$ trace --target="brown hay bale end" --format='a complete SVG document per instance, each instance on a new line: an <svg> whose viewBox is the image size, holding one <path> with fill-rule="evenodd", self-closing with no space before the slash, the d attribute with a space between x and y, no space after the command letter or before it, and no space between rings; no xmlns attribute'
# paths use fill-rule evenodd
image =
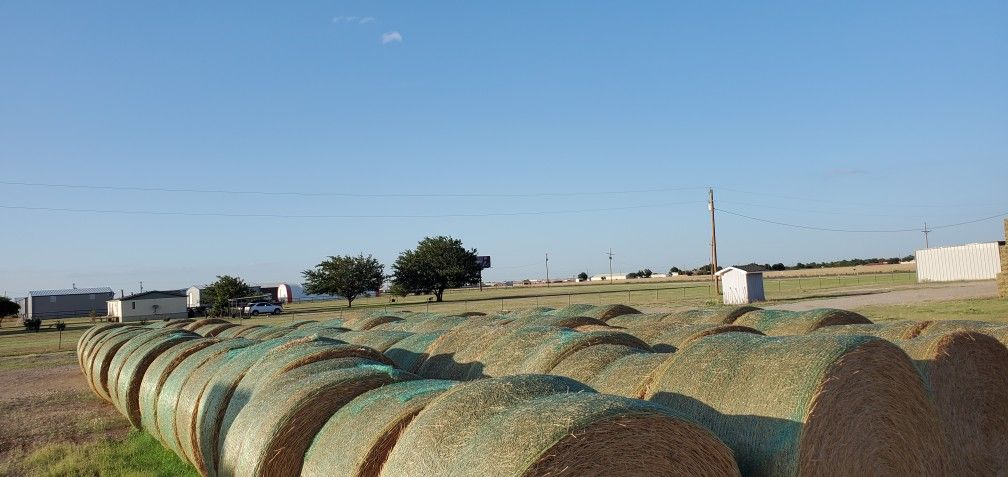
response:
<svg viewBox="0 0 1008 477"><path fill-rule="evenodd" d="M176 336L180 333L184 333L187 338L198 338L199 336L179 328L164 328L160 329L149 330L135 336L126 343L117 351L115 356L109 365L107 384L110 398L113 405L119 408L121 403L119 392L123 389L118 383L128 369L127 364L137 351L142 349L152 342L159 342L170 336ZM125 414L124 410L119 410Z"/></svg>
<svg viewBox="0 0 1008 477"><path fill-rule="evenodd" d="M732 332L736 332L751 333L759 335L764 335L759 331L750 327L734 324L730 325L701 323L699 324L688 324L679 326L668 330L664 333L653 339L648 342L657 352L673 352L695 341L704 337L716 334Z"/></svg>
<svg viewBox="0 0 1008 477"><path fill-rule="evenodd" d="M602 327L609 326L605 321L596 318L581 316L543 316L530 318L522 325L527 326L547 326L552 327L573 329L578 327L591 326L598 326Z"/></svg>
<svg viewBox="0 0 1008 477"><path fill-rule="evenodd" d="M669 409L640 400L590 393L574 393L566 395L556 394L489 411L487 416L472 424L479 428L468 445L455 449L448 461L448 471L438 475L458 476L481 475L506 475L527 476L560 475L739 476L739 471L731 451L708 431L696 425L674 417Z"/></svg>
<svg viewBox="0 0 1008 477"><path fill-rule="evenodd" d="M299 368L258 390L234 420L234 429L245 429L245 432L230 432L226 434L219 475L284 477L300 475L306 452L318 432L337 410L365 392L395 382L412 379L413 376L386 365L369 364L356 367L319 372L308 366Z"/></svg>
<svg viewBox="0 0 1008 477"><path fill-rule="evenodd" d="M717 324L734 324L738 318L750 312L761 310L757 307L748 305L725 305L720 306L688 310L675 313L674 316L686 321L694 323Z"/></svg>
<svg viewBox="0 0 1008 477"><path fill-rule="evenodd" d="M601 344L583 348L571 354L550 370L549 374L567 377L583 383L588 383L604 368L616 360L630 355L639 354L645 352L637 347L626 346L621 344Z"/></svg>
<svg viewBox="0 0 1008 477"><path fill-rule="evenodd" d="M833 326L826 327L815 330L812 334L849 335L864 335L875 336L892 341L911 339L915 338L920 335L922 331L930 325L931 321L903 320L898 321L884 322L869 324L856 324Z"/></svg>
<svg viewBox="0 0 1008 477"><path fill-rule="evenodd" d="M101 346L113 337L120 334L129 332L131 330L140 330L140 328L133 326L126 326L122 327L114 327L102 330L93 334L84 346L83 354L81 363L86 380L94 393L99 394L94 385L93 367L96 356Z"/></svg>
<svg viewBox="0 0 1008 477"><path fill-rule="evenodd" d="M1005 323L998 323L986 321L974 320L933 320L920 333L920 335L930 335L945 334L957 331L973 331L984 332L991 329L1003 327Z"/></svg>
<svg viewBox="0 0 1008 477"><path fill-rule="evenodd" d="M197 320L186 318L181 319L174 319L164 320L164 326L161 328L179 329L183 329Z"/></svg>
<svg viewBox="0 0 1008 477"><path fill-rule="evenodd" d="M178 444L175 433L178 405L182 397L182 393L198 369L204 366L219 367L218 360L225 354L244 347L250 346L256 342L239 338L219 341L191 354L172 369L161 388L156 400L156 407L153 436L159 439L165 447L171 449L178 455L183 456Z"/></svg>
<svg viewBox="0 0 1008 477"><path fill-rule="evenodd" d="M345 342L369 347L380 353L383 353L400 341L413 336L413 333L401 331L351 331L339 335L339 339Z"/></svg>
<svg viewBox="0 0 1008 477"><path fill-rule="evenodd" d="M599 319L599 320L607 322L611 319L620 316L630 314L637 314L641 311L629 306L620 304L613 304L611 305L605 305L596 307L587 314L587 316Z"/></svg>
<svg viewBox="0 0 1008 477"><path fill-rule="evenodd" d="M416 374L419 368L428 357L427 352L428 348L445 332L439 331L415 334L396 343L386 350L384 354L393 361L398 368L412 373Z"/></svg>
<svg viewBox="0 0 1008 477"><path fill-rule="evenodd" d="M389 384L364 393L335 412L317 434L305 456L302 476L320 477L334 475L370 477L377 477L400 434L423 408L435 398L454 386L457 382L445 380L416 380Z"/></svg>
<svg viewBox="0 0 1008 477"><path fill-rule="evenodd" d="M923 377L937 408L957 466L951 473L961 475L997 475L1008 470L1008 374L1008 349L993 337L974 331L955 331L947 334L933 334L896 343L911 357Z"/></svg>
<svg viewBox="0 0 1008 477"><path fill-rule="evenodd" d="M592 378L586 382L599 392L614 395L638 399L643 399L654 374L675 356L670 353L657 353L642 353L629 355L618 359L603 368Z"/></svg>
<svg viewBox="0 0 1008 477"><path fill-rule="evenodd" d="M111 398L108 383L111 364L120 349L129 343L132 338L150 330L145 330L141 328L124 328L111 331L96 349L91 366L90 381L94 392L104 400L111 402Z"/></svg>
<svg viewBox="0 0 1008 477"><path fill-rule="evenodd" d="M676 410L682 416L711 430L733 450L744 475L949 475L949 455L943 439L937 414L910 359L896 345L875 337L806 335L781 337L766 337L745 333L726 333L705 337L674 353L672 365L660 376L647 398Z"/></svg>
<svg viewBox="0 0 1008 477"><path fill-rule="evenodd" d="M354 331L364 331L369 330L377 326L389 323L404 321L402 318L388 315L378 315L380 316L367 317L355 320L350 324L347 327Z"/></svg>
<svg viewBox="0 0 1008 477"><path fill-rule="evenodd" d="M218 342L217 340L204 338L185 341L177 344L166 350L153 360L142 378L139 394L139 405L141 420L141 427L153 436L157 437L158 433L157 426L157 400L167 379L177 366L192 354Z"/></svg>
<svg viewBox="0 0 1008 477"><path fill-rule="evenodd" d="M758 310L747 313L736 320L734 324L746 326L757 329L767 335L774 336L796 335L805 334L829 326L860 324L873 324L865 317L857 313L836 309L822 308L801 312L794 312L783 310Z"/></svg>
<svg viewBox="0 0 1008 477"><path fill-rule="evenodd" d="M77 359L82 372L87 373L84 366L85 358L90 350L90 346L96 338L96 336L101 336L105 331L119 327L128 326L128 324L120 323L106 323L93 326L87 329L78 340L76 349Z"/></svg>
<svg viewBox="0 0 1008 477"><path fill-rule="evenodd" d="M480 431L480 423L494 410L516 406L542 396L583 392L591 392L590 388L573 380L557 376L533 375L520 375L478 380L460 384L443 393L428 404L401 433L398 441L389 454L382 471L382 476L444 476L450 468L460 449L466 448ZM518 440L513 436L503 434L497 437L506 440Z"/></svg>
<svg viewBox="0 0 1008 477"><path fill-rule="evenodd" d="M583 349L599 345L619 345L636 348L642 351L652 351L650 346L639 339L629 334L616 331L604 331L584 333L566 329L561 329L537 346L518 367L517 372L535 374L550 374L555 367L573 354Z"/></svg>
<svg viewBox="0 0 1008 477"><path fill-rule="evenodd" d="M179 329L174 332L149 341L135 350L124 363L117 382L116 404L122 414L127 417L133 427L137 429L141 428L140 394L142 381L146 372L155 359L167 350L181 343L194 340L203 339L198 335L189 331Z"/></svg>
<svg viewBox="0 0 1008 477"><path fill-rule="evenodd" d="M208 325L221 324L233 324L226 320L218 318L204 318L191 322L182 328L188 331L194 332L201 327Z"/></svg>
<svg viewBox="0 0 1008 477"><path fill-rule="evenodd" d="M200 327L195 330L196 333L208 338L217 337L221 333L227 329L240 326L232 323L227 323L225 324L210 324Z"/></svg>

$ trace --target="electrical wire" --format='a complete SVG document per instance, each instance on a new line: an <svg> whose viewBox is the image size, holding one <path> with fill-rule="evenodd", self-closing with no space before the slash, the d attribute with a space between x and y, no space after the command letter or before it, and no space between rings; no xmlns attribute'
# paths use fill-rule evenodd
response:
<svg viewBox="0 0 1008 477"><path fill-rule="evenodd" d="M750 220L793 228L820 231L848 233L892 233L921 232L919 228L890 229L844 229L804 225L787 223L755 217L724 209L716 208L718 212L745 218ZM948 228L980 222L1002 217L1008 215L1008 212L998 214L973 220L950 224L929 227L931 230Z"/></svg>

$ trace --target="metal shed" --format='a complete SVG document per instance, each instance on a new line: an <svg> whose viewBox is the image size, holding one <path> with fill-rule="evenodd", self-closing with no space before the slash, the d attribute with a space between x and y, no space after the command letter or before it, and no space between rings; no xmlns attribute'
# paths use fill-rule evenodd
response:
<svg viewBox="0 0 1008 477"><path fill-rule="evenodd" d="M107 308L105 303L114 297L114 293L110 287L100 287L98 288L78 288L55 290L42 290L30 291L25 300L26 305L24 315L30 319L35 318L42 319L86 316L92 313L103 317Z"/></svg>
<svg viewBox="0 0 1008 477"><path fill-rule="evenodd" d="M723 303L728 304L738 305L761 301L765 301L765 295L763 283L763 267L747 266L731 266L718 271L716 275L721 277L723 288Z"/></svg>
<svg viewBox="0 0 1008 477"><path fill-rule="evenodd" d="M994 279L1001 270L999 250L1000 242L989 242L987 243L975 243L957 246L931 248L916 251L915 255L917 266L918 282L940 282Z"/></svg>

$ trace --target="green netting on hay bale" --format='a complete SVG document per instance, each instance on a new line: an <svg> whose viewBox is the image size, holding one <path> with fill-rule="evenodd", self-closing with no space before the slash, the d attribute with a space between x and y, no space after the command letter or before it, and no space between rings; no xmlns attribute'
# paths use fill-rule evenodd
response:
<svg viewBox="0 0 1008 477"><path fill-rule="evenodd" d="M642 351L652 351L650 346L634 336L617 331L605 331L581 332L565 329L561 329L533 349L531 353L525 358L515 370L520 373L543 374L557 374L552 372L555 367L572 355L583 349L601 345L619 345L636 348Z"/></svg>
<svg viewBox="0 0 1008 477"><path fill-rule="evenodd" d="M314 336L326 338L338 341L345 342L345 339L340 337L345 333L349 332L351 330L344 328L312 327L310 328L303 328L292 330L284 336L293 338Z"/></svg>
<svg viewBox="0 0 1008 477"><path fill-rule="evenodd" d="M131 330L140 330L140 328L133 326L125 326L121 327L115 327L104 329L93 334L84 347L81 365L87 382L94 392L99 394L93 383L94 376L92 374L95 359L100 348L103 344L117 335L128 332Z"/></svg>
<svg viewBox="0 0 1008 477"><path fill-rule="evenodd" d="M566 334L577 333L570 330L551 327L525 327L513 329L495 340L493 344L485 348L481 359L470 364L475 368L482 368L477 377L489 376L496 377L520 373L522 363L541 345L548 340L556 338L562 333Z"/></svg>
<svg viewBox="0 0 1008 477"><path fill-rule="evenodd" d="M544 307L533 307L531 308L526 308L511 310L506 312L506 316L512 319L519 319L546 315L554 312L554 308Z"/></svg>
<svg viewBox="0 0 1008 477"><path fill-rule="evenodd" d="M487 418L493 410L516 406L542 396L583 392L593 392L587 386L565 377L538 375L519 375L479 380L460 384L443 393L428 404L401 433L398 441L388 456L381 475L393 477L422 476L442 476L446 474L459 450L467 447L478 433L481 421ZM518 440L520 436L501 434L499 438L505 440ZM490 475L506 475L499 472Z"/></svg>
<svg viewBox="0 0 1008 477"><path fill-rule="evenodd" d="M417 373L418 369L427 358L427 350L444 332L436 331L432 332L415 334L396 343L386 350L384 354L393 361L398 368L413 373Z"/></svg>
<svg viewBox="0 0 1008 477"><path fill-rule="evenodd" d="M466 381L483 378L487 376L484 372L484 363L488 354L499 340L510 334L516 329L520 327L520 322L516 320L498 325L488 325L484 327L485 332L464 347L455 354L455 361L469 364L460 380Z"/></svg>
<svg viewBox="0 0 1008 477"><path fill-rule="evenodd" d="M950 333L925 335L915 339L896 342L914 361L936 405L949 446L954 449L952 475L996 475L1008 469L1008 408L1005 404L1008 400L1008 349L993 337L974 331L955 331Z"/></svg>
<svg viewBox="0 0 1008 477"><path fill-rule="evenodd" d="M173 335L182 332L189 333L184 330L171 328L162 328L164 329L147 330L134 336L119 348L110 362L106 382L109 398L113 405L118 407L119 398L118 395L119 390L118 381L122 373L125 364L135 351L152 341L159 341L164 337Z"/></svg>
<svg viewBox="0 0 1008 477"><path fill-rule="evenodd" d="M240 325L225 330L221 332L218 336L222 338L229 338L244 337L244 335L254 330L258 329L265 328L265 325Z"/></svg>
<svg viewBox="0 0 1008 477"><path fill-rule="evenodd" d="M197 320L185 318L183 319L174 319L164 320L164 328L179 329L183 329Z"/></svg>
<svg viewBox="0 0 1008 477"><path fill-rule="evenodd" d="M339 335L339 339L350 343L369 347L380 353L383 353L397 343L414 335L409 332L385 331L351 331Z"/></svg>
<svg viewBox="0 0 1008 477"><path fill-rule="evenodd" d="M301 476L319 477L335 475L348 476L377 476L400 434L426 405L456 384L453 380L416 380L389 384L364 393L338 410L326 423L316 435L305 456Z"/></svg>
<svg viewBox="0 0 1008 477"><path fill-rule="evenodd" d="M188 331L196 332L199 328L207 325L224 324L232 324L228 321L223 319L217 318L204 318L193 321L182 328Z"/></svg>
<svg viewBox="0 0 1008 477"><path fill-rule="evenodd" d="M238 325L231 323L224 324L211 324L205 325L200 327L195 330L196 333L208 338L216 337L217 336L224 331L230 328L236 327L240 325Z"/></svg>
<svg viewBox="0 0 1008 477"><path fill-rule="evenodd" d="M150 434L162 442L165 447L179 453L175 435L175 414L182 390L188 382L195 370L214 361L224 354L234 349L249 346L255 342L239 338L224 340L215 337L212 344L194 352L185 357L170 370L155 399L155 410L152 414L153 421L147 429Z"/></svg>
<svg viewBox="0 0 1008 477"><path fill-rule="evenodd" d="M139 394L140 423L143 429L153 436L158 437L157 420L157 402L165 383L175 368L191 355L218 342L214 339L204 338L185 341L177 344L161 353L149 366L142 379Z"/></svg>
<svg viewBox="0 0 1008 477"><path fill-rule="evenodd" d="M638 399L642 399L646 393L653 374L672 359L674 355L670 353L638 353L619 358L598 371L596 375L586 382L599 392L609 394Z"/></svg>
<svg viewBox="0 0 1008 477"><path fill-rule="evenodd" d="M288 341L265 352L248 367L236 360L223 367L216 377L210 382L197 407L195 424L198 431L195 435L196 446L199 451L196 455L196 469L207 475L215 475L222 444L221 437L229 431L235 418L259 387L276 380L285 374L302 367L325 361L332 369L352 366L362 361L375 364L390 364L389 360L375 350L361 346L345 344L322 338L310 337Z"/></svg>
<svg viewBox="0 0 1008 477"><path fill-rule="evenodd" d="M664 314L656 314L652 315L626 315L610 320L610 324L619 320L620 326L624 331L637 337L646 342L650 343L660 336L692 323L676 316ZM625 320L620 320L625 317L636 317L632 323Z"/></svg>
<svg viewBox="0 0 1008 477"><path fill-rule="evenodd" d="M82 334L77 343L76 352L78 363L81 368L82 372L87 372L84 367L85 357L90 349L90 346L96 337L101 335L106 331L115 328L126 326L128 324L118 323L106 323L93 326L89 328Z"/></svg>
<svg viewBox="0 0 1008 477"><path fill-rule="evenodd" d="M427 357L417 370L417 374L426 378L437 379L450 379L461 380L469 371L469 367L480 364L479 362L466 360L459 352L473 344L483 342L483 336L494 331L496 327L487 327L462 327L453 329L445 333L435 340L427 349Z"/></svg>
<svg viewBox="0 0 1008 477"><path fill-rule="evenodd" d="M609 326L619 327L629 329L636 329L648 327L658 323L662 323L669 314L667 313L631 313L612 318L605 322Z"/></svg>
<svg viewBox="0 0 1008 477"><path fill-rule="evenodd" d="M414 323L406 327L406 330L415 333L422 333L432 331L436 331L449 330L461 325L465 325L469 322L470 318L459 316L447 316L441 317L433 318Z"/></svg>
<svg viewBox="0 0 1008 477"><path fill-rule="evenodd" d="M805 334L825 327L841 325L862 324L871 324L871 321L859 314L843 310L823 308L801 312L797 312L782 310L758 310L747 313L736 320L734 324L755 328L767 335L776 336Z"/></svg>
<svg viewBox="0 0 1008 477"><path fill-rule="evenodd" d="M298 329L318 323L318 321L314 320L300 320L302 321L297 321L289 324L288 327Z"/></svg>
<svg viewBox="0 0 1008 477"><path fill-rule="evenodd" d="M913 365L905 353L890 342L875 337L811 335L768 337L744 333L726 333L705 337L674 353L672 364L658 379L646 398L676 410L685 417L711 430L733 450L744 475L949 475L949 458L936 411Z"/></svg>
<svg viewBox="0 0 1008 477"><path fill-rule="evenodd" d="M892 341L916 338L926 328L930 325L930 321L902 320L898 321L884 322L869 324L856 324L832 326L821 328L811 332L815 334L848 335L864 335L875 336Z"/></svg>
<svg viewBox="0 0 1008 477"><path fill-rule="evenodd" d="M585 316L595 308L595 305L587 304L572 304L556 309L549 313L553 316L562 317L568 317Z"/></svg>
<svg viewBox="0 0 1008 477"><path fill-rule="evenodd" d="M587 313L587 316L607 322L616 317L629 314L639 314L640 311L630 306L619 304L612 304L610 305L604 305L595 307L594 309Z"/></svg>
<svg viewBox="0 0 1008 477"><path fill-rule="evenodd" d="M176 330L175 332L149 341L135 350L124 363L117 383L116 404L122 414L127 417L133 427L137 429L141 428L141 421L140 398L141 386L145 373L156 358L169 349L178 344L203 338L193 332L182 330Z"/></svg>
<svg viewBox="0 0 1008 477"><path fill-rule="evenodd" d="M365 364L356 367L323 371L313 369L311 364L291 371L281 378L260 388L236 417L231 430L224 437L224 444L218 476L262 476L279 477L300 475L306 452L320 429L335 412L364 392L399 381L415 379L414 376L387 365Z"/></svg>
<svg viewBox="0 0 1008 477"><path fill-rule="evenodd" d="M757 307L748 305L726 305L720 306L682 311L672 314L684 320L695 323L722 324L733 324L740 317L750 312L761 310Z"/></svg>
<svg viewBox="0 0 1008 477"><path fill-rule="evenodd" d="M409 331L412 324L405 320L401 320L397 321L393 321L381 324L370 329L369 331Z"/></svg>
<svg viewBox="0 0 1008 477"><path fill-rule="evenodd" d="M547 326L572 329L585 326L607 326L606 322L595 318L580 316L555 316L548 315L544 316L531 317L524 320L521 326Z"/></svg>
<svg viewBox="0 0 1008 477"><path fill-rule="evenodd" d="M356 320L348 327L355 331L365 331L386 323L405 321L401 318L393 316L383 315L379 316L369 317Z"/></svg>
<svg viewBox="0 0 1008 477"><path fill-rule="evenodd" d="M975 331L984 332L988 330L1003 327L1005 323L998 323L986 321L974 320L932 320L920 333L920 335L943 334L958 331Z"/></svg>
<svg viewBox="0 0 1008 477"><path fill-rule="evenodd" d="M668 408L639 400L591 393L576 393L567 395L551 395L493 410L477 422L475 434L467 445L452 450L446 471L428 475L462 476L479 475L514 475L518 476L561 475L739 476L739 471L730 450L707 430L673 416Z"/></svg>
<svg viewBox="0 0 1008 477"><path fill-rule="evenodd" d="M91 367L90 380L93 391L104 400L111 402L111 398L108 383L111 364L120 349L129 343L132 338L150 330L139 328L124 329L111 331L96 349Z"/></svg>
<svg viewBox="0 0 1008 477"><path fill-rule="evenodd" d="M257 340L261 341L271 339L267 338L278 333L283 334L290 333L292 330L285 328L277 327L266 325L260 325L254 328L250 329L243 332L239 332L237 336L252 340Z"/></svg>
<svg viewBox="0 0 1008 477"><path fill-rule="evenodd" d="M567 377L583 383L588 383L604 368L613 362L624 357L645 352L638 348L617 344L602 344L583 348L571 354L552 369L549 374Z"/></svg>
<svg viewBox="0 0 1008 477"><path fill-rule="evenodd" d="M727 325L698 323L700 324L686 324L673 327L647 342L658 352L673 352L701 338L716 334L734 332L750 333L760 335L764 335L760 331L750 327L736 324Z"/></svg>

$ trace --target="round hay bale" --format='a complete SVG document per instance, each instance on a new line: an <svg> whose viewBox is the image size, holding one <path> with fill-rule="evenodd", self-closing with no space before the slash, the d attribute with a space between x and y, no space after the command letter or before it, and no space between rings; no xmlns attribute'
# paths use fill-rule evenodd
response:
<svg viewBox="0 0 1008 477"><path fill-rule="evenodd" d="M426 351L428 356L421 364L417 372L420 376L431 379L451 379L460 380L466 375L471 366L481 364L474 361L466 361L461 356L457 356L461 350L475 343L483 343L483 336L494 331L492 327L462 327L453 329L442 335L431 344Z"/></svg>
<svg viewBox="0 0 1008 477"><path fill-rule="evenodd" d="M164 446L172 450L177 454L184 457L179 448L175 432L176 413L182 392L196 371L204 366L217 367L222 355L244 347L250 346L256 342L240 338L224 340L214 339L214 343L190 354L181 360L169 373L155 399L155 410L152 414L154 419L150 433L161 441Z"/></svg>
<svg viewBox="0 0 1008 477"><path fill-rule="evenodd" d="M335 412L363 393L385 385L416 378L388 365L365 364L357 367L320 371L307 365L286 373L283 377L260 388L235 418L231 432L225 433L219 476L262 476L279 477L300 475L306 452L319 431Z"/></svg>
<svg viewBox="0 0 1008 477"><path fill-rule="evenodd" d="M649 328L663 323L666 318L670 314L664 313L653 313L649 314L639 313L634 313L630 314L626 314L610 319L604 323L610 326L625 328L631 330L635 330Z"/></svg>
<svg viewBox="0 0 1008 477"><path fill-rule="evenodd" d="M511 310L506 313L507 316L512 319L521 319L549 314L555 311L553 308L545 307L533 307L531 308L526 308Z"/></svg>
<svg viewBox="0 0 1008 477"><path fill-rule="evenodd" d="M119 395L120 387L118 383L120 378L123 374L125 365L133 355L137 351L151 342L158 342L169 336L175 336L180 332L185 333L190 337L199 337L180 328L161 328L163 329L148 330L133 337L118 350L109 365L107 381L107 387L112 404L118 408L120 402Z"/></svg>
<svg viewBox="0 0 1008 477"><path fill-rule="evenodd" d="M237 325L239 326L232 327L222 331L216 336L223 338L233 338L240 337L244 334L249 332L253 330L265 327L265 325Z"/></svg>
<svg viewBox="0 0 1008 477"><path fill-rule="evenodd" d="M488 377L484 372L484 363L488 352L492 349L496 342L520 326L518 320L499 325L488 325L483 327L484 331L479 337L464 347L455 354L456 360L461 363L468 363L464 373L459 379L466 381Z"/></svg>
<svg viewBox="0 0 1008 477"><path fill-rule="evenodd" d="M115 327L104 329L93 334L84 346L81 367L90 386L92 379L92 369L97 352L101 345L116 335L132 330L139 330L140 328L133 326L125 326L121 327Z"/></svg>
<svg viewBox="0 0 1008 477"><path fill-rule="evenodd" d="M629 306L620 304L597 306L587 314L587 316L598 319L607 323L610 319L620 316L630 314L637 314L641 311Z"/></svg>
<svg viewBox="0 0 1008 477"><path fill-rule="evenodd" d="M339 335L339 339L345 342L369 347L381 353L383 353L397 343L414 335L409 332L383 331L350 331Z"/></svg>
<svg viewBox="0 0 1008 477"><path fill-rule="evenodd" d="M437 374L423 374L430 369L425 365L421 370L421 376L442 379L457 379L470 376L481 377L487 376L498 377L520 372L522 363L542 344L563 332L570 334L575 332L565 329L549 327L528 327L503 330L491 330L477 333L479 337L470 341L473 346L473 354L480 354L481 358L470 361L461 361L453 366L443 366L442 369L448 369L452 372ZM455 363L455 357L451 355L441 357L448 364ZM482 338L485 334L497 339L491 344ZM432 362L437 357L433 351L428 363Z"/></svg>
<svg viewBox="0 0 1008 477"><path fill-rule="evenodd" d="M348 326L351 330L358 331L366 331L383 324L404 321L406 321L402 318L389 315L380 315L378 316L367 317L352 321L354 322Z"/></svg>
<svg viewBox="0 0 1008 477"><path fill-rule="evenodd" d="M196 333L208 338L216 337L225 330L239 326L235 324L231 323L226 323L224 324L210 324L200 327L195 330Z"/></svg>
<svg viewBox="0 0 1008 477"><path fill-rule="evenodd" d="M275 335L279 332L283 334L290 332L290 330L286 328L281 328L265 325L257 325L245 331L237 333L237 337L241 337L252 340L260 340L260 341L268 339L267 336Z"/></svg>
<svg viewBox="0 0 1008 477"><path fill-rule="evenodd" d="M977 320L934 320L921 330L920 335L933 335L944 334L959 331L973 331L984 332L991 329L1003 326L1005 324Z"/></svg>
<svg viewBox="0 0 1008 477"><path fill-rule="evenodd" d="M586 326L594 326L603 327L607 326L607 322L595 318L580 316L556 316L549 315L545 316L529 318L524 326L548 326L552 327L573 329Z"/></svg>
<svg viewBox="0 0 1008 477"><path fill-rule="evenodd" d="M519 375L485 379L460 384L443 393L428 404L401 433L398 441L389 454L382 471L383 476L443 476L458 456L459 450L468 447L479 431L481 422L495 410L500 410L534 400L538 397L559 394L569 396L579 392L592 392L587 386L564 377L540 375ZM516 436L502 433L497 437L502 440L517 441ZM508 475L500 472L492 472L488 475Z"/></svg>
<svg viewBox="0 0 1008 477"><path fill-rule="evenodd" d="M304 320L300 321L297 321L287 325L288 327L298 329L318 323L318 321L314 320Z"/></svg>
<svg viewBox="0 0 1008 477"><path fill-rule="evenodd" d="M517 369L520 373L543 374L550 374L555 367L573 354L583 349L599 345L622 345L650 352L652 348L639 339L629 334L616 331L601 331L584 333L566 329L560 329L557 333L553 334L533 350L521 363Z"/></svg>
<svg viewBox="0 0 1008 477"><path fill-rule="evenodd" d="M77 345L77 359L82 371L86 373L84 366L84 359L88 352L92 343L97 335L99 336L108 330L129 325L122 323L106 323L93 326L87 329L78 340Z"/></svg>
<svg viewBox="0 0 1008 477"><path fill-rule="evenodd" d="M865 336L828 336L812 335L767 337L746 333L723 333L703 338L674 353L672 364L658 379L646 398L676 410L685 418L708 428L733 450L744 475L949 475L949 455L935 410L911 361L902 350L886 340Z"/></svg>
<svg viewBox="0 0 1008 477"><path fill-rule="evenodd" d="M469 322L469 318L461 316L448 316L444 317L438 317L429 319L414 323L408 324L404 330L416 333L422 333L432 331L440 331L449 330L461 325L465 325Z"/></svg>
<svg viewBox="0 0 1008 477"><path fill-rule="evenodd" d="M571 354L554 367L549 374L567 377L583 383L588 383L604 368L616 360L626 356L645 352L639 348L618 344L601 344L583 348Z"/></svg>
<svg viewBox="0 0 1008 477"><path fill-rule="evenodd" d="M157 420L157 402L166 381L176 367L192 354L218 342L217 340L205 338L183 341L166 350L153 360L143 376L141 383L139 395L139 404L141 420L141 427L153 436L158 437Z"/></svg>
<svg viewBox="0 0 1008 477"><path fill-rule="evenodd" d="M427 349L441 336L446 332L435 331L433 332L415 334L396 343L386 350L384 354L393 361L398 368L416 374L419 368L427 358Z"/></svg>
<svg viewBox="0 0 1008 477"><path fill-rule="evenodd" d="M416 380L388 384L362 394L341 408L330 418L316 435L305 456L301 476L377 476L401 433L424 407L435 398L455 385L455 381L439 380ZM347 435L351 428L354 434Z"/></svg>
<svg viewBox="0 0 1008 477"><path fill-rule="evenodd" d="M783 310L758 310L747 313L736 320L734 324L746 326L757 329L767 335L774 336L795 335L804 334L829 326L857 324L871 324L870 320L859 314L843 310L823 308L800 312L795 312Z"/></svg>
<svg viewBox="0 0 1008 477"><path fill-rule="evenodd" d="M184 326L183 329L188 330L186 331L196 332L197 329L206 325L223 324L233 324L226 320L218 318L203 318L194 321Z"/></svg>
<svg viewBox="0 0 1008 477"><path fill-rule="evenodd" d="M595 305L587 304L572 304L552 311L551 314L558 317L565 317L588 316L587 314L594 310Z"/></svg>
<svg viewBox="0 0 1008 477"><path fill-rule="evenodd" d="M643 399L654 374L675 356L670 353L659 353L641 353L633 354L617 359L603 368L592 378L586 382L599 392L609 394L638 399Z"/></svg>
<svg viewBox="0 0 1008 477"><path fill-rule="evenodd" d="M169 349L178 344L203 338L192 332L179 329L171 333L149 341L136 349L127 359L124 363L117 381L116 404L122 414L127 417L133 427L140 430L141 424L140 395L142 382L146 372L155 359Z"/></svg>
<svg viewBox="0 0 1008 477"><path fill-rule="evenodd" d="M892 341L910 339L916 338L926 328L930 325L931 321L904 320L899 321L884 322L869 324L856 324L833 326L826 327L818 329L812 333L816 334L849 335L864 335L875 336Z"/></svg>
<svg viewBox="0 0 1008 477"><path fill-rule="evenodd" d="M733 324L740 317L750 312L761 310L757 307L748 305L726 305L714 307L689 310L679 312L672 314L677 317L688 322L714 324Z"/></svg>
<svg viewBox="0 0 1008 477"><path fill-rule="evenodd" d="M606 325L582 325L571 328L574 330L580 332L603 331L621 331L625 329Z"/></svg>
<svg viewBox="0 0 1008 477"><path fill-rule="evenodd" d="M409 321L403 320L398 321L394 321L382 324L374 327L367 331L410 331L411 327L415 324Z"/></svg>
<svg viewBox="0 0 1008 477"><path fill-rule="evenodd" d="M345 327L343 319L332 319L330 320L324 320L311 323L299 327L299 329L304 330L310 329L329 328L343 328L349 330L349 328Z"/></svg>
<svg viewBox="0 0 1008 477"><path fill-rule="evenodd" d="M195 447L200 451L195 454L196 468L205 475L215 475L222 444L221 436L228 432L236 416L263 383L268 383L295 369L322 361L345 361L356 363L364 361L375 364L390 364L389 359L370 348L345 344L322 338L309 337L288 341L265 352L248 367L236 360L223 367L216 377L209 383L198 404L195 418L196 422ZM357 358L352 361L345 358Z"/></svg>
<svg viewBox="0 0 1008 477"><path fill-rule="evenodd" d="M591 393L576 393L569 395L551 395L499 409L489 410L488 415L474 424L478 429L468 445L453 449L444 472L417 475L467 476L472 475L507 475L524 476L559 475L740 476L739 470L730 450L707 430L673 416L671 410L645 401Z"/></svg>
<svg viewBox="0 0 1008 477"><path fill-rule="evenodd" d="M736 332L751 333L759 335L764 335L760 331L749 327L735 324L729 325L699 323L701 324L686 324L675 327L647 342L653 347L655 351L662 352L673 352L703 337L721 333Z"/></svg>
<svg viewBox="0 0 1008 477"><path fill-rule="evenodd" d="M187 326L197 321L193 319L184 318L186 319L170 319L164 320L164 324L163 328L179 329L183 329Z"/></svg>
<svg viewBox="0 0 1008 477"><path fill-rule="evenodd" d="M120 328L108 333L106 338L97 346L91 365L90 382L93 390L98 396L107 401L112 402L108 385L111 364L122 347L130 342L132 338L151 330L139 328Z"/></svg>
<svg viewBox="0 0 1008 477"><path fill-rule="evenodd" d="M1008 362L1008 349L993 337L974 331L955 331L950 333L926 335L915 339L895 342L913 359L930 392L942 421L942 425L955 458L952 475L997 475L1008 470Z"/></svg>

